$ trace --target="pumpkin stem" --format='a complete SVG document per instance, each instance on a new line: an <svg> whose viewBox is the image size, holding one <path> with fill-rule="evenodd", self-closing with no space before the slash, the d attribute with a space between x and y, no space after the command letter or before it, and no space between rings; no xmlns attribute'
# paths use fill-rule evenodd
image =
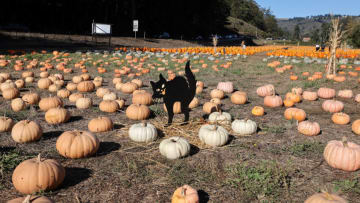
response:
<svg viewBox="0 0 360 203"><path fill-rule="evenodd" d="M346 147L348 146L348 142L346 137L345 136L342 138L343 146Z"/></svg>
<svg viewBox="0 0 360 203"><path fill-rule="evenodd" d="M142 120L141 125L142 127L146 127L147 125L146 121L144 120Z"/></svg>
<svg viewBox="0 0 360 203"><path fill-rule="evenodd" d="M182 188L181 191L181 196L185 197L186 193L186 188Z"/></svg>
<svg viewBox="0 0 360 203"><path fill-rule="evenodd" d="M326 191L322 191L323 195L324 194L326 199L331 201L335 199L327 192Z"/></svg>
<svg viewBox="0 0 360 203"><path fill-rule="evenodd" d="M23 202L21 203L30 203L30 201L31 195L27 195Z"/></svg>
<svg viewBox="0 0 360 203"><path fill-rule="evenodd" d="M39 153L37 157L37 161L40 162L41 162L41 153Z"/></svg>

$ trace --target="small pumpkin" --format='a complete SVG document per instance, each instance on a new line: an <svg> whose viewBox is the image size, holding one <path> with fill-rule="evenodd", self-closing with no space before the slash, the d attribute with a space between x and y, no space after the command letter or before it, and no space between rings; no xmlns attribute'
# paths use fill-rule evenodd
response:
<svg viewBox="0 0 360 203"><path fill-rule="evenodd" d="M238 134L241 135L250 135L256 132L257 130L257 126L256 122L255 122L251 120L245 119L239 120L237 119L233 121L231 126L233 131Z"/></svg>
<svg viewBox="0 0 360 203"><path fill-rule="evenodd" d="M156 140L158 133L157 135L157 130L154 125L150 124L152 123L141 122L143 123L134 124L130 127L129 132L129 137L132 141L139 142L151 142Z"/></svg>
<svg viewBox="0 0 360 203"><path fill-rule="evenodd" d="M48 90L51 92L57 92L61 87L61 86L54 84L53 84L49 86Z"/></svg>
<svg viewBox="0 0 360 203"><path fill-rule="evenodd" d="M95 86L93 82L89 81L84 81L80 82L77 86L77 90L80 92L92 92L95 88Z"/></svg>
<svg viewBox="0 0 360 203"><path fill-rule="evenodd" d="M258 96L264 97L266 96L270 96L274 94L275 94L275 89L273 85L271 84L266 85L262 86L256 89L258 90L256 91Z"/></svg>
<svg viewBox="0 0 360 203"><path fill-rule="evenodd" d="M61 98L68 98L70 96L71 92L69 90L65 89L62 89L57 91L57 96Z"/></svg>
<svg viewBox="0 0 360 203"><path fill-rule="evenodd" d="M94 132L104 132L111 131L113 128L113 124L112 120L108 117L98 117L93 119L88 123L88 127L89 131Z"/></svg>
<svg viewBox="0 0 360 203"><path fill-rule="evenodd" d="M125 93L126 94L132 94L137 88L138 90L138 88L137 84L130 82L128 82L121 85L121 92Z"/></svg>
<svg viewBox="0 0 360 203"><path fill-rule="evenodd" d="M7 100L11 100L19 96L20 94L19 90L16 88L9 88L5 89L2 93L3 98Z"/></svg>
<svg viewBox="0 0 360 203"><path fill-rule="evenodd" d="M20 98L15 98L17 99L13 99L11 102L11 107L14 112L18 112L24 109L26 105L24 101Z"/></svg>
<svg viewBox="0 0 360 203"><path fill-rule="evenodd" d="M283 102L285 107L290 107L294 106L295 102L289 99L285 99Z"/></svg>
<svg viewBox="0 0 360 203"><path fill-rule="evenodd" d="M275 107L279 107L283 105L283 102L280 96L272 95L274 96L265 96L264 100L264 104L265 106L274 108Z"/></svg>
<svg viewBox="0 0 360 203"><path fill-rule="evenodd" d="M0 88L2 92L9 88L16 88L17 87L15 83L11 81L6 81L3 83L1 83Z"/></svg>
<svg viewBox="0 0 360 203"><path fill-rule="evenodd" d="M67 122L69 120L71 116L69 111L63 108L57 107L56 108L52 108L48 110L45 114L45 120L50 124L59 124Z"/></svg>
<svg viewBox="0 0 360 203"><path fill-rule="evenodd" d="M15 83L16 87L18 88L22 88L26 85L25 84L24 80L20 79L18 80L16 80Z"/></svg>
<svg viewBox="0 0 360 203"><path fill-rule="evenodd" d="M56 202L51 199L45 196L35 196L29 195L25 197L21 197L17 198L7 201L7 203L54 203Z"/></svg>
<svg viewBox="0 0 360 203"><path fill-rule="evenodd" d="M16 167L12 175L12 181L15 188L20 192L24 194L31 194L42 191L47 190L52 190L57 188L63 181L65 177L65 170L63 166L57 161L53 159L48 159L42 160L40 154L39 154L37 158L29 159L22 162Z"/></svg>
<svg viewBox="0 0 360 203"><path fill-rule="evenodd" d="M174 114L178 114L181 113L182 109L181 111L181 102L178 101L174 103L173 108L173 112ZM167 112L167 108L165 104L163 106L165 112Z"/></svg>
<svg viewBox="0 0 360 203"><path fill-rule="evenodd" d="M26 77L25 79L25 83L33 83L35 80L35 78L33 77Z"/></svg>
<svg viewBox="0 0 360 203"><path fill-rule="evenodd" d="M100 142L96 136L90 132L86 131L66 131L60 135L56 142L56 148L59 153L63 156L67 158L72 158L74 159L79 158L88 157L96 153L99 148L100 144Z"/></svg>
<svg viewBox="0 0 360 203"><path fill-rule="evenodd" d="M83 78L80 76L75 76L72 78L72 82L76 84L77 84L83 81Z"/></svg>
<svg viewBox="0 0 360 203"><path fill-rule="evenodd" d="M320 132L320 126L317 122L303 121L298 124L298 131L303 134L307 136L315 136L319 134Z"/></svg>
<svg viewBox="0 0 360 203"><path fill-rule="evenodd" d="M304 203L348 203L348 201L347 201L341 197L337 195L328 193L327 192L323 192L321 193L317 193L311 196L307 199L306 199Z"/></svg>
<svg viewBox="0 0 360 203"><path fill-rule="evenodd" d="M117 102L113 100L104 100L102 101L101 101L99 105L99 109L104 112L112 113L116 112L119 108L119 106Z"/></svg>
<svg viewBox="0 0 360 203"><path fill-rule="evenodd" d="M176 136L175 136L165 139L160 143L159 148L161 155L162 155L171 160L176 159L187 156L189 154L190 150L190 145L188 141L184 138Z"/></svg>
<svg viewBox="0 0 360 203"><path fill-rule="evenodd" d="M340 112L338 113L334 113L331 118L332 120L335 124L344 125L348 124L350 121L350 117L349 115L345 113Z"/></svg>
<svg viewBox="0 0 360 203"><path fill-rule="evenodd" d="M39 103L40 97L37 93L27 93L23 95L22 100L27 104L34 105Z"/></svg>
<svg viewBox="0 0 360 203"><path fill-rule="evenodd" d="M212 102L206 102L205 104L204 102L203 108L203 112L207 114L209 114L213 112L219 111L220 108L219 105L216 104Z"/></svg>
<svg viewBox="0 0 360 203"><path fill-rule="evenodd" d="M233 83L228 81L229 82L219 82L217 86L217 89L220 90L221 90L226 93L232 93L233 91Z"/></svg>
<svg viewBox="0 0 360 203"><path fill-rule="evenodd" d="M356 120L352 123L352 130L355 134L360 135L360 119Z"/></svg>
<svg viewBox="0 0 360 203"><path fill-rule="evenodd" d="M152 95L150 93L146 92L140 92L142 93L137 93L133 94L132 99L132 103L135 104L151 105L152 103Z"/></svg>
<svg viewBox="0 0 360 203"><path fill-rule="evenodd" d="M304 110L297 108L287 108L284 113L284 115L285 119L290 120L294 120L292 119L296 120L300 122L305 120L306 116L306 114Z"/></svg>
<svg viewBox="0 0 360 203"><path fill-rule="evenodd" d="M292 88L291 92L298 95L302 95L303 91L303 89L299 87L296 87Z"/></svg>
<svg viewBox="0 0 360 203"><path fill-rule="evenodd" d="M336 93L336 91L334 89L330 88L319 88L319 91L318 89L317 93L320 98L326 99L330 99L335 97Z"/></svg>
<svg viewBox="0 0 360 203"><path fill-rule="evenodd" d="M69 101L73 103L74 103L80 98L84 98L84 95L80 93L74 93L69 96Z"/></svg>
<svg viewBox="0 0 360 203"><path fill-rule="evenodd" d="M54 96L56 97L50 97L41 99L39 103L39 106L42 111L47 111L52 108L61 107L63 106L63 104L62 100L58 97Z"/></svg>
<svg viewBox="0 0 360 203"><path fill-rule="evenodd" d="M150 115L150 110L146 105L136 104L131 104L126 110L126 115L129 119L136 120L143 120L147 119Z"/></svg>
<svg viewBox="0 0 360 203"><path fill-rule="evenodd" d="M213 98L209 101L216 104L217 105L221 105L221 100L218 98Z"/></svg>
<svg viewBox="0 0 360 203"><path fill-rule="evenodd" d="M143 86L143 82L139 79L135 79L131 80L131 82L136 84L138 87L139 88L141 88Z"/></svg>
<svg viewBox="0 0 360 203"><path fill-rule="evenodd" d="M125 105L125 100L123 99L116 99L118 100L114 100L118 103L119 109L122 109Z"/></svg>
<svg viewBox="0 0 360 203"><path fill-rule="evenodd" d="M91 98L78 98L76 101L76 107L79 109L87 109L91 107L92 107L92 102Z"/></svg>
<svg viewBox="0 0 360 203"><path fill-rule="evenodd" d="M339 97L349 99L353 97L353 91L351 90L340 90L338 93L338 95Z"/></svg>
<svg viewBox="0 0 360 203"><path fill-rule="evenodd" d="M184 185L176 189L172 197L172 202L170 203L199 203L199 197L197 191L190 186L188 185Z"/></svg>
<svg viewBox="0 0 360 203"><path fill-rule="evenodd" d="M297 94L293 92L290 92L285 95L285 99L293 101L294 103L298 103L300 102L302 98L301 95Z"/></svg>
<svg viewBox="0 0 360 203"><path fill-rule="evenodd" d="M245 92L238 91L234 92L231 96L231 98L230 98L232 103L235 104L245 104L247 101L247 94Z"/></svg>
<svg viewBox="0 0 360 203"><path fill-rule="evenodd" d="M122 79L120 78L113 78L112 83L113 81L114 86L115 85L118 83L122 83Z"/></svg>
<svg viewBox="0 0 360 203"><path fill-rule="evenodd" d="M360 103L360 94L357 94L355 97L355 101L358 103Z"/></svg>
<svg viewBox="0 0 360 203"><path fill-rule="evenodd" d="M316 92L306 91L304 91L302 95L302 96L304 100L313 101L317 100L318 96Z"/></svg>
<svg viewBox="0 0 360 203"><path fill-rule="evenodd" d="M206 124L202 126L201 127L198 134L198 135L201 141L208 145L215 147L217 147L222 146L226 144L229 138L229 134L227 130L221 126L213 125Z"/></svg>
<svg viewBox="0 0 360 203"><path fill-rule="evenodd" d="M355 171L359 169L360 169L360 146L352 142L348 142L345 136L342 141L333 140L328 142L326 146L323 154L326 161L331 167L339 169L346 171Z"/></svg>
<svg viewBox="0 0 360 203"><path fill-rule="evenodd" d="M43 89L48 89L49 87L53 82L48 78L43 78L39 79L37 84L38 86L38 88Z"/></svg>
<svg viewBox="0 0 360 203"><path fill-rule="evenodd" d="M223 99L225 95L224 92L224 91L217 89L213 89L210 93L211 98L216 98Z"/></svg>
<svg viewBox="0 0 360 203"><path fill-rule="evenodd" d="M77 88L77 84L73 83L68 83L66 87L67 90L72 91L76 90Z"/></svg>
<svg viewBox="0 0 360 203"><path fill-rule="evenodd" d="M199 105L199 101L195 96L191 102L190 101L189 108L191 109L195 108Z"/></svg>
<svg viewBox="0 0 360 203"><path fill-rule="evenodd" d="M334 100L327 100L325 101L324 101L322 105L322 109L327 112L334 113L339 112L343 110L344 106L343 102Z"/></svg>
<svg viewBox="0 0 360 203"><path fill-rule="evenodd" d="M103 100L116 100L117 99L117 95L115 93L111 92L107 94L106 93L103 97Z"/></svg>
<svg viewBox="0 0 360 203"><path fill-rule="evenodd" d="M263 116L265 112L263 107L259 106L254 106L251 112L254 116Z"/></svg>
<svg viewBox="0 0 360 203"><path fill-rule="evenodd" d="M40 125L33 121L26 120L22 120L15 124L12 128L11 135L14 141L18 143L23 143L32 142L40 139L42 135L42 129Z"/></svg>
<svg viewBox="0 0 360 203"><path fill-rule="evenodd" d="M227 125L231 124L231 115L229 113L225 112L218 111L220 112L214 112L209 115L208 119L210 123L217 123L225 125Z"/></svg>
<svg viewBox="0 0 360 203"><path fill-rule="evenodd" d="M1 116L0 119L0 132L7 132L11 130L14 124L13 120L11 118L3 116Z"/></svg>
<svg viewBox="0 0 360 203"><path fill-rule="evenodd" d="M98 88L96 92L96 96L102 98L103 98L103 96L111 92L109 89L105 88Z"/></svg>

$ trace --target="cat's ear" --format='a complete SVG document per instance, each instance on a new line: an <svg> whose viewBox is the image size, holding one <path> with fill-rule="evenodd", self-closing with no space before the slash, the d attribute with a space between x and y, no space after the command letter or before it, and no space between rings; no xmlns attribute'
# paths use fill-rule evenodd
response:
<svg viewBox="0 0 360 203"><path fill-rule="evenodd" d="M154 89L155 83L156 82L150 81L150 82L151 85Z"/></svg>
<svg viewBox="0 0 360 203"><path fill-rule="evenodd" d="M159 77L160 81L165 82L166 82L166 80L160 72Z"/></svg>

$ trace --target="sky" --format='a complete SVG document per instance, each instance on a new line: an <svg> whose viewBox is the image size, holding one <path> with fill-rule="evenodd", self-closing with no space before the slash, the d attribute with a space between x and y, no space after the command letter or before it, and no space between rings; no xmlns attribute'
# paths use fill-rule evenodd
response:
<svg viewBox="0 0 360 203"><path fill-rule="evenodd" d="M283 18L302 17L320 15L332 13L334 14L347 15L353 15L360 16L360 0L255 0L261 7L266 8L270 8L276 18Z"/></svg>

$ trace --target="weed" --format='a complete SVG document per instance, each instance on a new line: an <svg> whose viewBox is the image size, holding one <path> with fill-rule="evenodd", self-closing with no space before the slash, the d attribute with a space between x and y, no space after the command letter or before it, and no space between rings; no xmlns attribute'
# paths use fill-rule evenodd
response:
<svg viewBox="0 0 360 203"><path fill-rule="evenodd" d="M308 142L308 141L304 143L297 143L292 145L285 150L289 151L292 155L299 157L319 155L323 154L322 153L324 148L324 144L320 142Z"/></svg>
<svg viewBox="0 0 360 203"><path fill-rule="evenodd" d="M226 184L227 184L240 189L246 195L248 199L259 199L259 197L265 198L270 200L274 200L281 195L287 190L290 184L291 180L288 170L283 168L279 167L277 163L272 161L262 161L255 166L253 166L246 162L237 164L230 167L226 170L231 174L231 178L226 179Z"/></svg>
<svg viewBox="0 0 360 203"><path fill-rule="evenodd" d="M351 193L355 193L360 194L360 183L359 178L354 178L356 179L348 179L336 181L334 183L333 182L335 191L339 191L339 190L343 192Z"/></svg>
<svg viewBox="0 0 360 203"><path fill-rule="evenodd" d="M263 131L269 133L281 134L285 132L286 128L282 126L272 125L273 126L263 125L260 127L261 131Z"/></svg>
<svg viewBox="0 0 360 203"><path fill-rule="evenodd" d="M31 157L29 156L27 156L21 155L18 151L12 150L6 153L2 153L0 156L0 175L3 177L5 173L9 173L10 172L21 162Z"/></svg>

